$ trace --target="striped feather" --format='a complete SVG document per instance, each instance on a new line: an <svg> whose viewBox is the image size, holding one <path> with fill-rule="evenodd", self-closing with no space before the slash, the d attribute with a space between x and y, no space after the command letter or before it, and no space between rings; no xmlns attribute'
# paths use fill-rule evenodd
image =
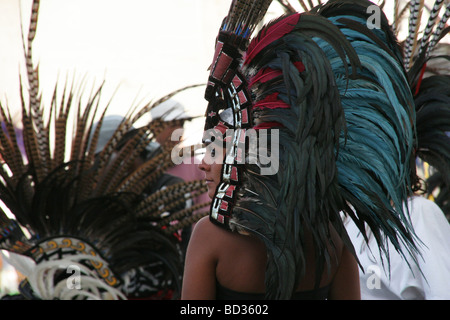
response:
<svg viewBox="0 0 450 320"><path fill-rule="evenodd" d="M419 52L423 50L425 50L437 21L438 16L442 6L444 4L444 0L436 0L432 9L430 13L429 19L424 31L421 41Z"/></svg>
<svg viewBox="0 0 450 320"><path fill-rule="evenodd" d="M440 37L441 39L442 34L447 22L450 17L450 4L447 4L447 6L443 15L436 28L434 32L428 48L428 54L433 50L435 46L439 41Z"/></svg>
<svg viewBox="0 0 450 320"><path fill-rule="evenodd" d="M232 0L229 12L224 22L223 29L225 31L233 34L244 39L247 39L251 36L257 25L261 20L265 14L272 1L272 0L253 1L247 0Z"/></svg>
<svg viewBox="0 0 450 320"><path fill-rule="evenodd" d="M410 5L409 30L408 36L405 42L405 46L404 53L405 51L404 65L408 67L410 65L410 61L415 49L418 39L418 30L419 30L424 2L423 0L413 0Z"/></svg>

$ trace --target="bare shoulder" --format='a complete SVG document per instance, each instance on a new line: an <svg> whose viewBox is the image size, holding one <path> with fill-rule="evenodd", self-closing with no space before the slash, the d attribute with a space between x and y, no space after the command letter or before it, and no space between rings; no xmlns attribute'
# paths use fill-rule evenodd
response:
<svg viewBox="0 0 450 320"><path fill-rule="evenodd" d="M204 236L208 235L212 233L216 233L222 231L219 227L215 225L210 221L209 216L204 216L206 217L201 218L196 224L193 231L193 235L197 234L203 236Z"/></svg>
<svg viewBox="0 0 450 320"><path fill-rule="evenodd" d="M208 215L198 221L194 228L190 241L197 246L201 246L204 248L208 247L212 250L216 250L216 252L225 252L234 248L245 248L251 246L255 247L263 245L262 241L253 236L244 235L238 234L240 233L230 231L217 225L210 220ZM227 245L223 246L225 242Z"/></svg>
<svg viewBox="0 0 450 320"><path fill-rule="evenodd" d="M190 242L194 242L199 244L203 246L207 246L207 245L211 246L220 241L225 237L228 237L230 233L216 225L210 221L209 216L205 216L198 221L195 226L192 233L191 237Z"/></svg>
<svg viewBox="0 0 450 320"><path fill-rule="evenodd" d="M210 221L209 216L205 216L196 223L189 241L187 252L187 259L192 262L195 259L200 259L203 261L209 261L214 264L225 254L224 251L236 242L232 233L216 225ZM228 244L225 247L224 244Z"/></svg>

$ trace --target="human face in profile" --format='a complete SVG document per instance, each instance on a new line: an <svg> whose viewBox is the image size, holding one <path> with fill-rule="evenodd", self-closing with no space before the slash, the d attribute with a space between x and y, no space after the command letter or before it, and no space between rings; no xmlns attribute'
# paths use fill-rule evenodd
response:
<svg viewBox="0 0 450 320"><path fill-rule="evenodd" d="M214 147L208 146L205 155L202 160L198 167L198 168L204 172L207 186L208 190L208 196L213 199L217 187L220 183L221 179L223 162L223 157L217 158L218 154L224 150L219 147Z"/></svg>

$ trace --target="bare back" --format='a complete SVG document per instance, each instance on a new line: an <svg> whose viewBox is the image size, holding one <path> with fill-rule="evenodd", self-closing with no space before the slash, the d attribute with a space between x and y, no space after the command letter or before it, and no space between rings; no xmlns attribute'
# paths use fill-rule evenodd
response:
<svg viewBox="0 0 450 320"><path fill-rule="evenodd" d="M216 283L204 283L206 278L201 275L210 274L222 286L235 291L242 292L265 293L265 273L267 258L266 246L259 240L254 237L241 235L224 230L210 222L207 216L197 224L191 239L188 250L190 259L186 261L182 299L215 299ZM329 298L346 299L359 299L359 277L358 268L354 259L344 247L337 234L333 234L333 239L336 249L332 259L330 273L325 272L322 277L320 287L330 285L330 293ZM311 238L308 240L306 251L307 264L305 277L299 284L297 291L308 291L314 289L315 272L316 268ZM204 285L206 289L204 297L195 297L196 294L190 295ZM197 270L204 262L211 267L207 270ZM194 279L198 273L198 279Z"/></svg>

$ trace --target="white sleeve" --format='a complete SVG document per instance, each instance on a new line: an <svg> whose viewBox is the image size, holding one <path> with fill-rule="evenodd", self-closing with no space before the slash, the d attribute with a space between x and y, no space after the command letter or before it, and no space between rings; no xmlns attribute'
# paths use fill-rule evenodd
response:
<svg viewBox="0 0 450 320"><path fill-rule="evenodd" d="M414 197L409 203L412 222L416 234L423 244L418 243L422 256L418 256L418 262L423 275L418 272L414 272L416 277L420 277L422 279L415 279L415 283L421 283L422 288L406 288L403 290L417 290L422 291L425 299L430 300L435 299L446 300L450 300L450 225L441 209L432 201L420 197ZM403 292L407 295L409 293Z"/></svg>

